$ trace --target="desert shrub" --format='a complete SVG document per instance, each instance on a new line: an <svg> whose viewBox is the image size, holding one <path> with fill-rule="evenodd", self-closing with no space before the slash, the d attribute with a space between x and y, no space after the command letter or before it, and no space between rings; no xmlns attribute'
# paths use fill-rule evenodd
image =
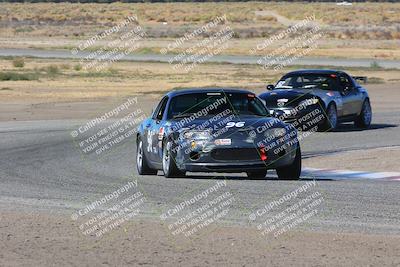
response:
<svg viewBox="0 0 400 267"><path fill-rule="evenodd" d="M48 75L52 77L53 77L60 73L60 71L57 65L50 65L48 66L47 66L45 70Z"/></svg>
<svg viewBox="0 0 400 267"><path fill-rule="evenodd" d="M378 62L374 61L372 63L371 61L370 67L374 69L381 69L382 68L379 64Z"/></svg>
<svg viewBox="0 0 400 267"><path fill-rule="evenodd" d="M16 28L15 30L15 33L28 33L33 31L35 29L32 27L24 27L20 28Z"/></svg>
<svg viewBox="0 0 400 267"><path fill-rule="evenodd" d="M38 78L37 74L31 73L23 73L5 72L0 72L0 81L12 81L31 80L37 80Z"/></svg>
<svg viewBox="0 0 400 267"><path fill-rule="evenodd" d="M23 68L25 65L24 58L17 57L19 58L15 58L12 62L14 67L19 68Z"/></svg>
<svg viewBox="0 0 400 267"><path fill-rule="evenodd" d="M82 68L83 67L79 64L75 64L77 65L74 65L74 70L76 71L80 71Z"/></svg>

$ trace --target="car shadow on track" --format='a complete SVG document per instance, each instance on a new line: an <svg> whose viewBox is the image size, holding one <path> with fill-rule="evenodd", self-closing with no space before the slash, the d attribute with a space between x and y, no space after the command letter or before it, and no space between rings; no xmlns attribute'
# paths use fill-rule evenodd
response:
<svg viewBox="0 0 400 267"><path fill-rule="evenodd" d="M189 179L210 180L250 180L257 181L255 180L276 181L280 181L284 182L287 181L294 182L295 180L281 180L277 178L278 177L272 175L268 175L264 178L249 178L245 176L238 176L230 175L226 176L220 175L222 176L204 175L190 174L183 178L175 178L178 179ZM336 181L332 179L323 178L323 179L308 177L301 177L300 180L296 181L308 181L314 180L319 181Z"/></svg>
<svg viewBox="0 0 400 267"><path fill-rule="evenodd" d="M395 124L378 124L380 123L375 124L371 124L369 128L358 128L354 126L355 125L351 123L347 123L345 124L341 124L334 130L331 132L349 132L368 131L380 129L389 128L399 127Z"/></svg>

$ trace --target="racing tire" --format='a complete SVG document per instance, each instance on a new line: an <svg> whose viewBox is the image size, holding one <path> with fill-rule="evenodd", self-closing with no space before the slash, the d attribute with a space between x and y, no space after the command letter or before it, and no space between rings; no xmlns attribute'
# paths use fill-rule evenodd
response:
<svg viewBox="0 0 400 267"><path fill-rule="evenodd" d="M258 170L256 171L247 171L246 173L248 178L256 178L260 179L261 178L265 178L266 174L267 174L267 170Z"/></svg>
<svg viewBox="0 0 400 267"><path fill-rule="evenodd" d="M171 150L172 146L172 141L168 140L169 141L165 140L163 143L162 162L163 171L166 178L174 178L185 177L186 172L179 170L179 169L176 165L175 160L173 156L173 154Z"/></svg>
<svg viewBox="0 0 400 267"><path fill-rule="evenodd" d="M321 131L332 131L337 128L338 123L338 119L336 106L335 105L331 103L327 108L326 111L326 115L327 117L321 126L318 130Z"/></svg>
<svg viewBox="0 0 400 267"><path fill-rule="evenodd" d="M355 119L354 124L357 128L367 128L371 125L372 117L372 109L370 103L371 102L367 99L363 102L362 109L359 116Z"/></svg>
<svg viewBox="0 0 400 267"><path fill-rule="evenodd" d="M143 142L139 136L137 143L136 158L136 160L137 170L140 176L141 175L155 175L157 174L157 170L149 167L143 148Z"/></svg>
<svg viewBox="0 0 400 267"><path fill-rule="evenodd" d="M296 151L296 155L294 160L292 164L276 169L277 174L279 179L286 180L299 180L301 172L302 167L301 154L301 150L299 145Z"/></svg>

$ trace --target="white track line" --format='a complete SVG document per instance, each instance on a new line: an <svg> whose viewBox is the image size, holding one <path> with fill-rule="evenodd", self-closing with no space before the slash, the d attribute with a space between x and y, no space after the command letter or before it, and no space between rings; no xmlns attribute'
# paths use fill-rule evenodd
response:
<svg viewBox="0 0 400 267"><path fill-rule="evenodd" d="M302 177L321 179L345 180L354 179L376 179L393 180L400 181L400 172L373 172L361 171L339 170L325 169L307 168L303 168L302 173Z"/></svg>

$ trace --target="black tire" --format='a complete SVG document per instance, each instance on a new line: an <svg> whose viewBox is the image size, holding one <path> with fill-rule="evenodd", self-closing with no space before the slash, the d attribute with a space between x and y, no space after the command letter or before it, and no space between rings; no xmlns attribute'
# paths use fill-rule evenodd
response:
<svg viewBox="0 0 400 267"><path fill-rule="evenodd" d="M361 128L367 128L371 125L372 117L372 109L370 103L371 102L367 99L363 102L362 109L359 116L355 119L354 124L356 127Z"/></svg>
<svg viewBox="0 0 400 267"><path fill-rule="evenodd" d="M277 174L279 179L288 180L298 180L300 177L302 167L301 154L301 150L299 145L296 151L296 155L294 160L293 163L287 166L281 167L283 168L276 169Z"/></svg>
<svg viewBox="0 0 400 267"><path fill-rule="evenodd" d="M327 108L325 114L326 118L325 120L319 128L318 130L321 131L332 131L336 128L338 124L338 120L337 111L335 104L331 103Z"/></svg>
<svg viewBox="0 0 400 267"><path fill-rule="evenodd" d="M136 160L137 170L140 175L156 175L158 170L150 168L147 161L143 148L143 143L140 137L138 137L137 144L136 156Z"/></svg>
<svg viewBox="0 0 400 267"><path fill-rule="evenodd" d="M267 174L267 170L257 170L255 171L247 171L246 173L248 178L256 178L260 179L261 178L265 178L266 174Z"/></svg>
<svg viewBox="0 0 400 267"><path fill-rule="evenodd" d="M164 175L167 178L172 178L185 177L185 172L178 169L175 162L174 153L172 153L171 149L172 145L172 141L168 140L164 140L163 145L162 163Z"/></svg>

